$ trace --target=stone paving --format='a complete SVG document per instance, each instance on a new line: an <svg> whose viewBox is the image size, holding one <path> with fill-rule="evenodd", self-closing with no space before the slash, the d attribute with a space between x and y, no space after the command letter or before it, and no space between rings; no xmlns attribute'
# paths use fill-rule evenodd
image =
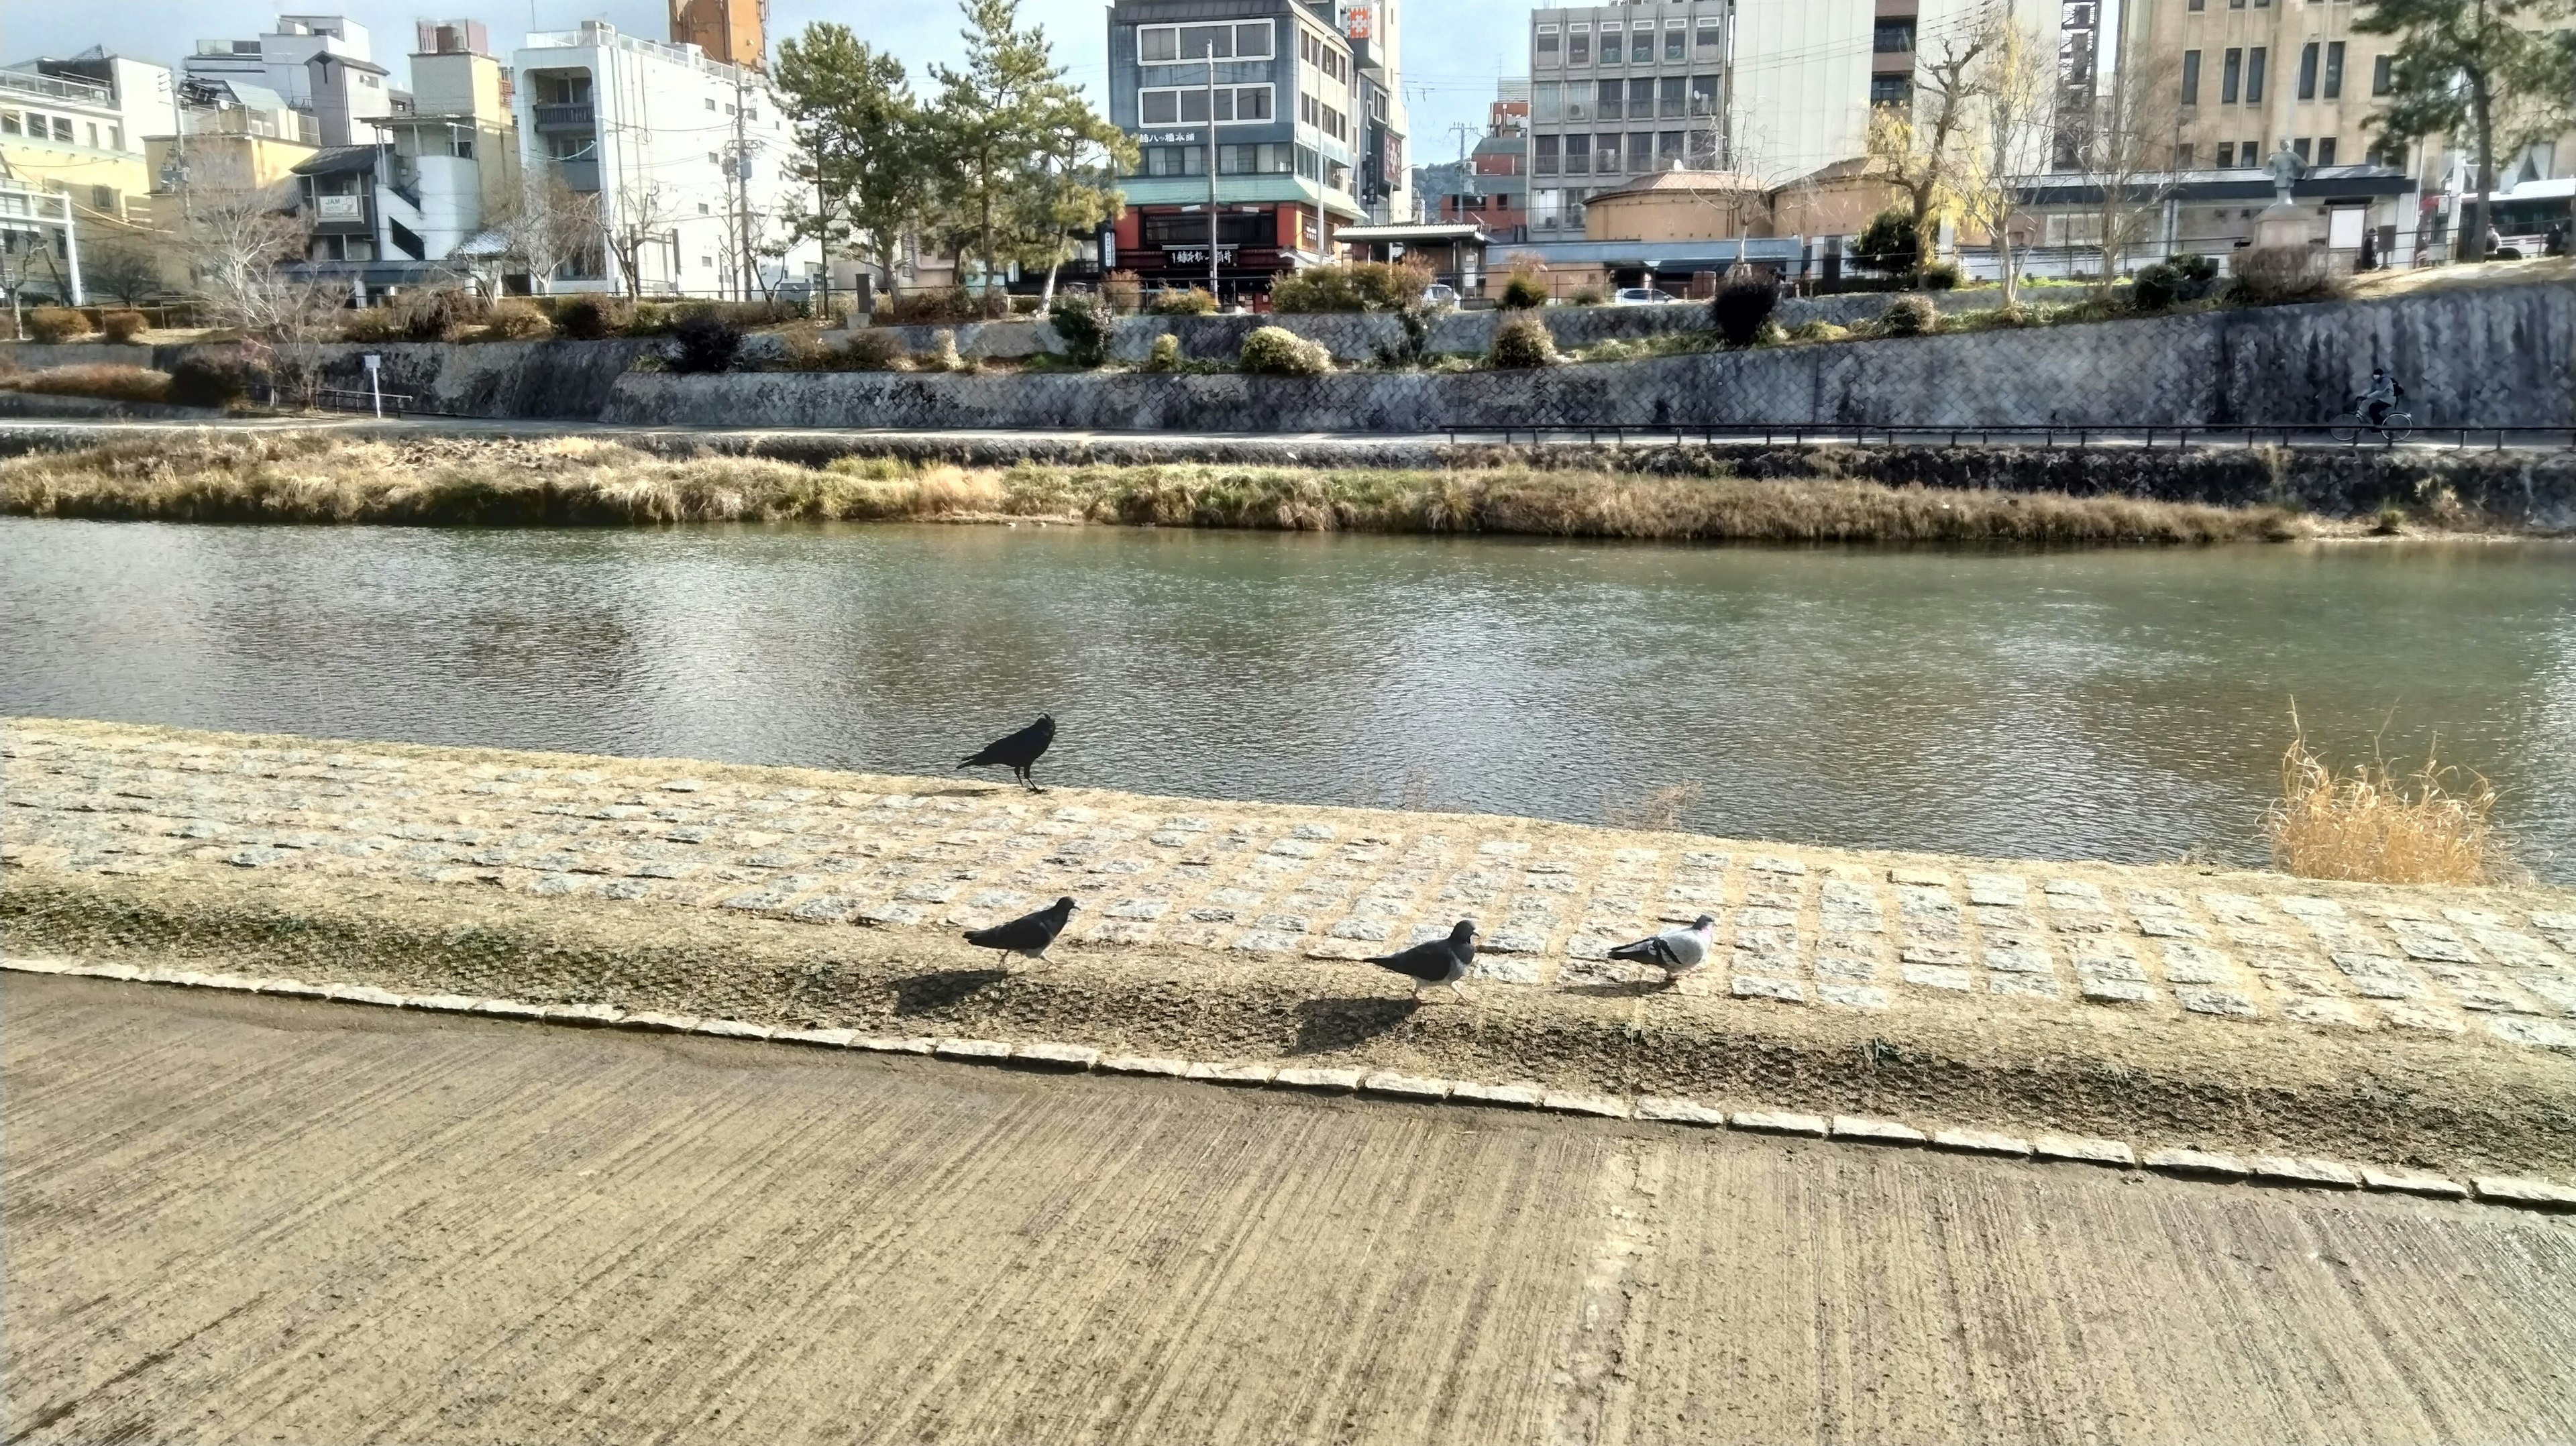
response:
<svg viewBox="0 0 2576 1446"><path fill-rule="evenodd" d="M962 781L434 749L321 745L117 725L21 719L8 722L0 859L13 867L142 875L207 867L290 871L744 911L814 924L919 930L945 939L1070 893L1084 904L1071 937L1085 943L1193 948L1243 957L1359 958L1444 933L1461 916L1480 922L1482 981L1535 989L1642 986L1660 976L1605 960L1612 945L1708 913L1719 919L1719 957L1678 988L1789 1009L1897 1013L1927 1002L1978 1003L1992 1016L2097 1008L2165 1022L2198 1015L2258 1030L2399 1031L2576 1052L2576 904L2557 894L2318 885L2281 876L2100 865L1992 864L1641 834L1519 819L1169 800L1083 790L1037 795Z"/></svg>

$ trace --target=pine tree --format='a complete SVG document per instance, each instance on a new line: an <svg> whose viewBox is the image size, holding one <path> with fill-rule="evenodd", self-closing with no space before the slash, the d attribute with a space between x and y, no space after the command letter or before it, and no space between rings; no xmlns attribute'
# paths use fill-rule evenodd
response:
<svg viewBox="0 0 2576 1446"><path fill-rule="evenodd" d="M2391 65L2391 89L2385 108L2370 116L2385 146L2440 133L2469 140L2475 193L2463 209L2453 254L2460 260L2482 260L2498 149L2515 149L2548 133L2552 111L2566 102L2554 88L2558 42L2539 28L2570 11L2568 0L2368 0L2352 24L2356 32L2399 37Z"/></svg>
<svg viewBox="0 0 2576 1446"><path fill-rule="evenodd" d="M934 117L937 158L952 232L971 244L983 266L987 310L1010 251L1016 213L1029 189L1042 183L1043 157L1067 104L1082 107L1077 94L1063 82L1064 69L1054 65L1042 26L1019 27L1018 0L962 0L969 26L963 33L967 63L962 71L935 64L931 72L943 88Z"/></svg>
<svg viewBox="0 0 2576 1446"><path fill-rule="evenodd" d="M923 217L932 150L926 117L909 89L903 64L894 56L874 50L842 25L820 21L779 45L776 81L801 149L796 175L814 187L812 209L793 218L796 235L851 249L876 266L891 284L906 232Z"/></svg>

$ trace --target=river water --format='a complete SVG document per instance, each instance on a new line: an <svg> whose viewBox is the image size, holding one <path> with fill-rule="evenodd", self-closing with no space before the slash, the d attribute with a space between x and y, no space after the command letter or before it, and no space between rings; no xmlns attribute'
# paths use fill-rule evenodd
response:
<svg viewBox="0 0 2576 1446"><path fill-rule="evenodd" d="M1062 725L1043 779L1179 795L1470 809L1592 821L1666 784L1700 785L1686 825L1726 835L2017 856L2254 861L2294 697L2314 736L2349 756L2393 710L2390 751L2414 755L2437 729L2445 756L2493 777L2520 855L2546 878L2576 882L2576 548L2563 544L2292 545L2065 553L1733 548L1020 526L553 531L199 527L0 519L0 711L339 736L932 773L1045 709Z"/></svg>

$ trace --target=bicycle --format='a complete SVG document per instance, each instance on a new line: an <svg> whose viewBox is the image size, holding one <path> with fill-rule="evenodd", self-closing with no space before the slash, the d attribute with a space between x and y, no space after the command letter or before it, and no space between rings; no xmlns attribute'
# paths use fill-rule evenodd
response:
<svg viewBox="0 0 2576 1446"><path fill-rule="evenodd" d="M2354 405L2336 418L2328 430L2337 443L2354 444L2365 431L2374 433L2386 444L2392 446L2410 436L2415 427L2411 413L2391 405L2376 424L2368 420L2365 407L2356 397Z"/></svg>

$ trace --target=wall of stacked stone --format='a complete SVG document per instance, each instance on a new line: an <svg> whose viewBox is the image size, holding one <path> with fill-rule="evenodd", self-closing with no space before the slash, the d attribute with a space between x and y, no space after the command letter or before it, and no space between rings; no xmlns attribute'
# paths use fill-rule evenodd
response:
<svg viewBox="0 0 2576 1446"><path fill-rule="evenodd" d="M1454 427L1837 425L1971 427L1989 424L2078 426L2309 425L2332 419L2377 363L2407 379L2413 412L2424 424L2576 426L2576 285L2539 285L2448 290L2381 300L2197 313L2156 319L1716 353L1533 370L1445 373L1356 371L1299 380L1227 374L758 373L703 377L640 373L619 378L603 418L616 423L927 429L1007 428L1223 432L1428 432Z"/></svg>

